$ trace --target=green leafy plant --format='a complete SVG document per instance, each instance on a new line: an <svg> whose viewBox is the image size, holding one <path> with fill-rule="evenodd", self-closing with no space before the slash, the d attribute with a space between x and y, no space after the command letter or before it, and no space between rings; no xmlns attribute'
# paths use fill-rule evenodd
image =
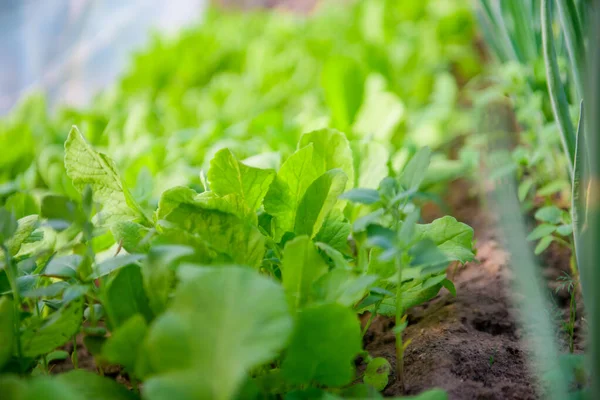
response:
<svg viewBox="0 0 600 400"><path fill-rule="evenodd" d="M354 189L344 194L343 198L369 206L371 211L354 222L354 229L359 246L371 249L368 270L381 276L380 285L384 286L385 291L377 291L364 301L369 305L376 304L371 310L373 314L380 313L395 315L396 323L394 330L396 337L396 376L401 385L404 386L404 375L403 354L408 343L403 342L402 334L407 325L406 314L409 308L422 303L434 297L442 287L446 287L452 294L456 292L453 283L446 278L446 269L451 262L456 261L463 263L475 259L472 245L473 233L471 228L451 217L444 217L436 220L429 224L418 224L420 212L413 201L425 177L430 160L430 149L424 148L414 155L397 178L387 177L380 184L379 189Z"/></svg>

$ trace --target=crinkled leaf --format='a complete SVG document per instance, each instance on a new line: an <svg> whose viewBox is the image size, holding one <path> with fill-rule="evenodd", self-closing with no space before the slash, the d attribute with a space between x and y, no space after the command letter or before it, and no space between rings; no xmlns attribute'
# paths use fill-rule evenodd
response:
<svg viewBox="0 0 600 400"><path fill-rule="evenodd" d="M122 182L113 161L106 155L93 150L76 127L73 126L65 143L65 165L67 174L72 180L78 191L82 192L87 185L92 189L94 201L102 205L101 222L110 225L117 222L134 220L143 221L147 220L144 213Z"/></svg>
<svg viewBox="0 0 600 400"><path fill-rule="evenodd" d="M265 251L265 239L258 229L252 222L241 219L234 214L219 210L198 200L196 196L190 190L178 187L177 191L169 191L168 200L161 200L157 214L157 218L166 221L165 233L178 236L176 243L196 246L200 252L204 254L203 262L211 262L215 254L221 254L221 258L233 262L254 266L260 265Z"/></svg>
<svg viewBox="0 0 600 400"><path fill-rule="evenodd" d="M151 242L150 240L155 232L149 228L137 223L129 221L115 223L111 228L111 232L118 243L121 243L122 247L128 252L133 253L143 253L149 250Z"/></svg>
<svg viewBox="0 0 600 400"><path fill-rule="evenodd" d="M303 134L299 143L299 149L311 143L314 145L313 159L313 163L320 174L333 169L342 169L348 178L347 188L353 187L354 181L354 173L353 154L346 136L341 132L331 129L324 129Z"/></svg>
<svg viewBox="0 0 600 400"><path fill-rule="evenodd" d="M238 196L250 211L256 211L260 206L276 173L272 170L261 169L248 166L242 163L236 159L229 149L222 149L216 153L210 163L210 167L208 171L208 179L211 190L219 196L234 195Z"/></svg>
<svg viewBox="0 0 600 400"><path fill-rule="evenodd" d="M30 236L39 225L39 217L36 215L32 215L19 219L17 222L18 227L12 236L7 242L7 247L10 253L14 255L18 253L22 245Z"/></svg>

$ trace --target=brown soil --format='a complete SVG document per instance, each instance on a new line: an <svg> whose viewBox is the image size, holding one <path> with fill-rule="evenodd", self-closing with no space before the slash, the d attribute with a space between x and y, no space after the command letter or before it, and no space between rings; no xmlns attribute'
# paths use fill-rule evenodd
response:
<svg viewBox="0 0 600 400"><path fill-rule="evenodd" d="M448 201L453 210L452 215L473 227L475 231L478 262L470 263L449 273L453 278L457 291L455 298L445 289L433 300L410 311L408 318L409 324L404 334L404 341L412 340L405 353L405 370L406 392L402 390L394 376L390 376L390 382L383 394L389 396L415 394L427 389L437 387L445 389L451 399L537 399L536 381L527 368L527 351L521 341L521 331L514 317L515 311L509 297L509 285L508 255L500 245L492 216L484 211L475 196L469 196L469 185L464 182L456 182L452 187ZM365 349L373 356L383 356L395 365L395 339L392 331L394 320L386 318L377 318L365 336ZM554 249L546 265L545 274L551 284L568 266L568 255L558 249ZM557 301L565 319L568 315L568 294L558 292ZM435 208L426 212L430 218L437 217ZM576 349L580 349L579 337L576 337Z"/></svg>

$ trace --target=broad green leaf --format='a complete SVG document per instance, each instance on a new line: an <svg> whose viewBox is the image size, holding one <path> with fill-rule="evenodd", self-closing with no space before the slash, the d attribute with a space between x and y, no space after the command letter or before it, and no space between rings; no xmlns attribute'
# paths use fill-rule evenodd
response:
<svg viewBox="0 0 600 400"><path fill-rule="evenodd" d="M91 276L91 278L99 278L107 275L126 266L135 264L146 257L142 254L126 254L124 255L119 255L108 259L102 262L97 265L94 272Z"/></svg>
<svg viewBox="0 0 600 400"><path fill-rule="evenodd" d="M373 386L376 390L381 391L387 386L390 373L391 373L391 365L385 358L381 357L376 357L371 360L368 364L364 374L363 381L367 384Z"/></svg>
<svg viewBox="0 0 600 400"><path fill-rule="evenodd" d="M0 300L0 342L3 344L0 347L0 369L6 364L12 355L14 335L14 312L12 300L8 297L2 297Z"/></svg>
<svg viewBox="0 0 600 400"><path fill-rule="evenodd" d="M400 182L406 191L417 191L424 179L425 179L430 162L431 156L431 150L427 146L419 150L410 160L404 168L400 178Z"/></svg>
<svg viewBox="0 0 600 400"><path fill-rule="evenodd" d="M176 245L156 246L151 249L142 267L143 282L146 293L151 293L149 300L150 308L158 315L164 311L174 286L176 277L175 272L174 263L183 257L192 255L194 251L191 247Z"/></svg>
<svg viewBox="0 0 600 400"><path fill-rule="evenodd" d="M219 196L234 195L238 196L251 211L256 211L260 206L275 176L275 171L256 168L245 165L236 159L229 149L223 149L216 153L210 163L210 167L208 171L208 179L211 190Z"/></svg>
<svg viewBox="0 0 600 400"><path fill-rule="evenodd" d="M74 254L63 256L57 256L51 259L49 263L46 266L43 272L44 276L54 277L66 279L73 278L76 276L78 267L82 263L83 259L82 255Z"/></svg>
<svg viewBox="0 0 600 400"><path fill-rule="evenodd" d="M272 234L275 240L279 241L285 232L292 232L294 228L294 224L298 207L303 196L310 185L318 178L320 174L313 161L314 145L311 143L298 150L283 163L265 198L264 203L265 211L273 216L273 230Z"/></svg>
<svg viewBox="0 0 600 400"><path fill-rule="evenodd" d="M344 254L349 254L349 238L352 230L350 223L346 221L341 211L334 209L327 217L314 239L317 242L325 243Z"/></svg>
<svg viewBox="0 0 600 400"><path fill-rule="evenodd" d="M292 321L288 311L283 290L278 284L249 268L223 266L214 268L206 267L188 267L202 270L193 279L184 271L188 278L182 281L177 290L170 309L151 326L145 345L151 373L144 386L144 397L151 400L168 399L232 399L243 382L248 371L252 368L274 359L287 341L292 327Z"/></svg>
<svg viewBox="0 0 600 400"><path fill-rule="evenodd" d="M133 373L140 348L142 344L148 329L146 320L141 314L136 314L111 333L111 335L102 347L102 355L111 363L122 365L129 373Z"/></svg>
<svg viewBox="0 0 600 400"><path fill-rule="evenodd" d="M18 226L12 237L7 241L7 247L9 251L12 255L16 255L19 251L22 245L33 232L39 225L39 217L36 215L32 215L22 218L17 221Z"/></svg>
<svg viewBox="0 0 600 400"><path fill-rule="evenodd" d="M314 297L316 301L327 303L337 303L348 307L352 307L362 299L370 286L374 284L378 278L376 275L362 275L358 276L351 271L336 268L320 278L313 286Z"/></svg>
<svg viewBox="0 0 600 400"><path fill-rule="evenodd" d="M415 240L429 239L434 242L443 253L447 256L449 261L457 261L464 263L474 259L473 244L473 229L467 225L459 222L454 218L450 216L446 216L435 220L429 224L417 224L415 228Z"/></svg>
<svg viewBox="0 0 600 400"><path fill-rule="evenodd" d="M92 189L94 201L102 205L101 222L108 225L118 222L135 220L140 221L147 221L144 213L123 184L121 179L112 160L104 154L94 151L86 141L76 127L73 126L65 143L65 163L67 174L72 180L78 191L82 192L87 185Z"/></svg>
<svg viewBox="0 0 600 400"><path fill-rule="evenodd" d="M559 235L564 236L569 236L573 234L573 227L574 226L565 224L557 227L556 231Z"/></svg>
<svg viewBox="0 0 600 400"><path fill-rule="evenodd" d="M561 222L562 212L558 207L554 206L548 206L538 209L535 214L535 218L540 221L552 224L557 224Z"/></svg>
<svg viewBox="0 0 600 400"><path fill-rule="evenodd" d="M14 376L7 375L0 379L0 392L4 398L12 400L51 400L55 399L68 400L87 400L85 397L79 396L77 392L53 377L45 376L38 376L32 379L25 380Z"/></svg>
<svg viewBox="0 0 600 400"><path fill-rule="evenodd" d="M355 188L340 195L340 199L362 204L371 205L380 201L380 196L378 191L374 189Z"/></svg>
<svg viewBox="0 0 600 400"><path fill-rule="evenodd" d="M108 319L110 326L115 329L123 325L128 320L135 315L140 314L149 322L152 318L152 312L149 307L149 301L144 289L140 268L139 266L131 264L118 270L116 274L106 283L103 295L104 300L103 303Z"/></svg>
<svg viewBox="0 0 600 400"><path fill-rule="evenodd" d="M540 224L527 236L527 240L533 241L536 240L540 239L551 234L556 231L557 227L557 226L550 224Z"/></svg>
<svg viewBox="0 0 600 400"><path fill-rule="evenodd" d="M83 298L80 297L69 302L53 313L46 320L37 319L33 320L21 334L21 340L24 357L35 357L52 351L68 342L79 330L82 321L83 313Z"/></svg>
<svg viewBox="0 0 600 400"><path fill-rule="evenodd" d="M186 244L196 246L198 251L205 254L201 262L210 263L214 259L219 258L246 265L257 266L261 264L265 249L265 238L251 221L243 220L237 216L218 207L211 200L208 204L194 195L194 192L184 188L177 188L163 195L157 213L157 219L164 220L167 225L163 226L163 233L176 238L175 244ZM214 256L220 254L220 258Z"/></svg>
<svg viewBox="0 0 600 400"><path fill-rule="evenodd" d="M330 258L333 263L333 268L346 269L351 269L349 263L341 252L329 245L323 242L316 241L315 245Z"/></svg>
<svg viewBox="0 0 600 400"><path fill-rule="evenodd" d="M555 180L550 182L542 187L537 191L537 195L542 196L550 196L554 194L562 191L568 189L570 185L568 181L564 180Z"/></svg>
<svg viewBox="0 0 600 400"><path fill-rule="evenodd" d="M536 255L538 255L545 251L550 245L554 240L554 237L550 236L543 236L536 247L534 251Z"/></svg>
<svg viewBox="0 0 600 400"><path fill-rule="evenodd" d="M293 311L297 311L307 304L312 290L312 286L317 279L326 273L328 269L327 265L318 252L315 246L308 236L299 236L286 243L283 254L283 260L281 268L283 286L285 290L287 299Z"/></svg>
<svg viewBox="0 0 600 400"><path fill-rule="evenodd" d="M361 349L361 338L360 325L355 313L349 309L338 304L330 304L307 308L298 314L298 320L289 346L282 364L282 369L285 377L291 384L318 384L333 387L343 386L351 382L354 377L354 371L353 360Z"/></svg>
<svg viewBox="0 0 600 400"><path fill-rule="evenodd" d="M304 147L311 143L314 145L313 160L313 165L317 168L319 175L333 169L342 169L348 178L347 189L352 188L354 183L354 168L353 155L347 138L343 133L332 129L323 129L303 134L300 139L298 146L300 148Z"/></svg>
<svg viewBox="0 0 600 400"><path fill-rule="evenodd" d="M294 227L294 232L299 235L308 235L312 237L318 233L322 226L328 214L334 207L345 188L348 178L342 170L338 169L333 169L322 175L309 186L299 204Z"/></svg>
<svg viewBox="0 0 600 400"><path fill-rule="evenodd" d="M156 234L156 232L140 224L129 221L115 223L111 228L111 232L118 243L120 243L125 250L130 253L143 253L148 251L151 243L150 239Z"/></svg>
<svg viewBox="0 0 600 400"><path fill-rule="evenodd" d="M135 400L140 398L136 394L114 380L106 377L99 376L98 374L79 369L57 375L54 379L65 387L72 391L76 394L76 398L82 400ZM58 399L55 396L48 399Z"/></svg>

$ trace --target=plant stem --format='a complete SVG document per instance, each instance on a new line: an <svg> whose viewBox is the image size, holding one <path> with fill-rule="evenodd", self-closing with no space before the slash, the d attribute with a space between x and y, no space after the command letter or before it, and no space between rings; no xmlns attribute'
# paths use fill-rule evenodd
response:
<svg viewBox="0 0 600 400"><path fill-rule="evenodd" d="M362 332L361 336L364 337L364 336L370 327L373 321L377 314L377 312L381 304L381 302L377 302L372 312L371 313L369 318Z"/></svg>
<svg viewBox="0 0 600 400"><path fill-rule="evenodd" d="M72 362L74 367L74 369L78 369L78 362L77 345L76 336L73 336L73 351L71 357Z"/></svg>
<svg viewBox="0 0 600 400"><path fill-rule="evenodd" d="M575 295L576 291L576 287L574 284L571 290L570 309L569 332L568 331L569 337L569 349L570 353L574 353L574 328L576 317L576 299Z"/></svg>

